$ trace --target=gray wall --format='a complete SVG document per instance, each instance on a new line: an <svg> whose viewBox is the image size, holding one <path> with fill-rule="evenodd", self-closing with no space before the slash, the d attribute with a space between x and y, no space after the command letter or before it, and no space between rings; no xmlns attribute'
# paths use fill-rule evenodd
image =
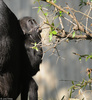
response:
<svg viewBox="0 0 92 100"><path fill-rule="evenodd" d="M92 61L90 60L87 62L85 62L85 58L84 60L83 58L81 62L78 61L78 56L73 55L73 51L74 52L81 54L87 54L87 53L91 54L92 50L92 43L89 41L81 41L76 43L74 40L73 40L68 43L64 42L63 41L59 47L58 45L59 52L61 56L61 60L60 58L56 64L57 59L57 55L49 56L51 53L51 51L48 52L44 55L43 62L40 67L40 72L34 77L39 87L38 94L39 92L39 100L41 97L41 100L59 100L65 95L67 95L66 99L64 100L67 100L68 95L68 88L72 85L71 82L65 81L59 81L62 80L74 80L79 81L84 78L87 79L86 69L87 67L92 68ZM18 18L20 18L24 16L30 16L34 17L37 21L39 23L41 23L41 19L39 17L37 13L37 9L33 9L33 7L37 6L37 4L33 4L34 0L4 0L12 11L15 13ZM78 11L79 7L78 9L79 1L81 0L57 0L60 5L59 1L60 3L61 1L61 5L64 6L66 1L68 4L72 7L76 8ZM92 93L90 93L90 97L92 97ZM81 17L82 16L78 16L79 20ZM67 22L65 20L65 26ZM91 100L91 98L87 99L90 100ZM66 30L68 30L67 28L66 26ZM76 94L73 96L76 96L77 92ZM45 34L44 32L43 34Z"/></svg>

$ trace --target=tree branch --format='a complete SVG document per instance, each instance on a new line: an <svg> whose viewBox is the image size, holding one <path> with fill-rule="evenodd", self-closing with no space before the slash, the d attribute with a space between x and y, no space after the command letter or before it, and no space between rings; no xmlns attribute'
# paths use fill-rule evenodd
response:
<svg viewBox="0 0 92 100"><path fill-rule="evenodd" d="M55 35L60 38L64 38L68 37L70 39L92 39L92 33L88 31L88 30L87 26L85 30L84 26L79 23L74 14L72 16L72 14L61 7L57 5L53 2L49 0L42 0L40 1L45 1L50 4L57 8L59 10L63 12L69 16L71 17L69 18L72 18L74 22L70 21L73 23L74 27L72 29L75 31L80 31L87 34L83 35L79 35L75 34L74 38L71 33L70 36L68 32L64 32L66 31L62 29L63 30L61 30L57 28L56 28L48 23L44 23L50 25L52 27L59 32L58 33L58 34ZM67 8L68 9L71 11L72 11L72 7L71 9L67 3L66 2ZM60 18L58 19L61 21ZM68 21L70 22L69 19ZM74 10L74 9L73 8L73 10ZM85 14L84 13L84 15L85 15ZM86 16L87 16L87 15L86 14ZM89 16L89 15L88 14L88 16ZM63 18L64 18L64 17L63 16ZM63 23L61 23L61 24L62 24ZM59 34L60 33L62 34Z"/></svg>

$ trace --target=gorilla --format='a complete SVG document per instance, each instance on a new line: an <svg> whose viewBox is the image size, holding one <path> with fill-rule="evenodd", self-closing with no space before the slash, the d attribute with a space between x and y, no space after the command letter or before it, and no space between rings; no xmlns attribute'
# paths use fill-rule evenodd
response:
<svg viewBox="0 0 92 100"><path fill-rule="evenodd" d="M20 21L20 25L24 33L25 37L25 46L30 62L33 69L34 74L36 74L39 70L39 66L42 61L43 52L42 49L41 35L40 34L42 30L41 29L35 20L36 19L34 19L31 17L27 17L29 16L25 17L24 17L19 20ZM36 43L37 50L35 49L33 49L33 48L35 44Z"/></svg>
<svg viewBox="0 0 92 100"><path fill-rule="evenodd" d="M24 17L19 20L20 24L21 27L24 33L25 37L25 47L30 61L32 68L32 69L35 75L39 70L39 66L42 61L43 52L42 49L41 35L40 34L42 30L41 29L38 25L36 21L31 17L27 17L29 16L25 17ZM33 79L29 77L29 81L31 82L27 82L26 86L30 86L29 87L27 91L28 92L29 90L29 100L38 100L37 91L37 85ZM34 47L35 42L37 45L37 50L32 48L33 47ZM26 91L24 88L24 93L22 92L21 96L23 94L25 94L23 93L28 94L26 93L25 92ZM30 71L29 74L30 76ZM30 83L32 84L27 84ZM28 76L27 77L28 79ZM33 80L30 80L31 79Z"/></svg>
<svg viewBox="0 0 92 100"><path fill-rule="evenodd" d="M3 1L4 0L0 0L0 98L13 98L15 100L19 94L20 92L21 87L21 83L20 79L21 73L22 63L24 68L25 65L26 67L26 63L24 63L24 59L23 57L22 59L22 55L27 58L24 58L27 59L28 59L24 45L24 38L21 28L19 24L19 22L16 17L10 10Z"/></svg>
<svg viewBox="0 0 92 100"><path fill-rule="evenodd" d="M0 99L2 98L6 98L6 100L8 100L8 98L12 98L13 100L17 100L16 99L19 95L21 92L21 99L23 100L27 100L28 93L28 91L30 95L29 96L30 99L28 100L37 100L33 97L37 95L37 87L37 86L35 82L32 77L34 75L35 75L38 70L38 67L41 61L43 61L40 59L37 63L39 62L39 64L36 65L36 62L30 60L35 59L34 55L28 53L26 46L23 44L27 44L25 42L25 35L24 35L20 25L19 21L14 14L7 6L3 1L4 0L0 0ZM35 50L31 51L35 53L35 54L38 53L36 56L39 58L38 55L41 57L42 53L40 56L39 53L37 52L35 52ZM29 56L33 58L31 58L29 60ZM36 66L37 66L37 70L36 67Z"/></svg>

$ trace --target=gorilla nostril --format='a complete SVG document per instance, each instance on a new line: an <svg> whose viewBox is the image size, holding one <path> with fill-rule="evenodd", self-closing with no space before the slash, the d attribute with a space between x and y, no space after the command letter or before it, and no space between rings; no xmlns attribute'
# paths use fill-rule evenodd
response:
<svg viewBox="0 0 92 100"><path fill-rule="evenodd" d="M43 28L39 27L39 32L42 32L42 29Z"/></svg>

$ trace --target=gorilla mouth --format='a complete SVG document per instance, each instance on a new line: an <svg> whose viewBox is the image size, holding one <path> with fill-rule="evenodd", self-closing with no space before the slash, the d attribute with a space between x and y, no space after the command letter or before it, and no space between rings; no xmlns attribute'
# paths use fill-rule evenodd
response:
<svg viewBox="0 0 92 100"><path fill-rule="evenodd" d="M41 33L42 32L42 28L37 26L37 27L32 28L28 33L31 34L33 34L33 32Z"/></svg>

